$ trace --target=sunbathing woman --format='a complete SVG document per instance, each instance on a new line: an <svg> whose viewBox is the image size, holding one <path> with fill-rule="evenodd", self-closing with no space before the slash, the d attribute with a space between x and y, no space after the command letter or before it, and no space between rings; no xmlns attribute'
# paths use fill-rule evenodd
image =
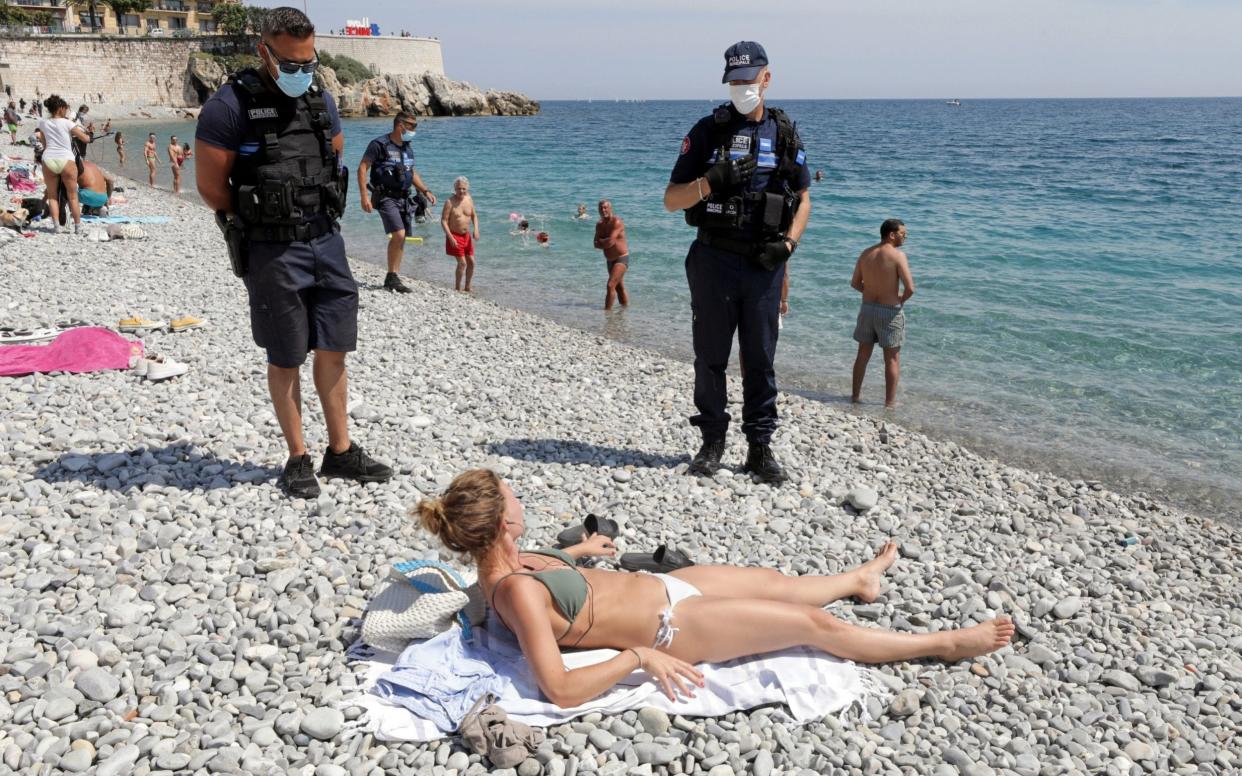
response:
<svg viewBox="0 0 1242 776"><path fill-rule="evenodd" d="M671 700L679 693L693 696L693 685L702 686L702 676L693 663L718 662L807 644L856 662L879 663L934 657L953 662L994 651L1010 642L1015 626L1005 617L958 630L910 635L849 624L822 610L824 604L850 596L869 603L880 594L881 578L897 557L896 545L888 542L871 562L840 575L790 577L773 570L724 566L694 566L656 575L575 568L576 557L616 554L611 542L598 534L567 550L519 551L517 541L525 530L523 508L510 489L492 470L474 469L457 476L440 499L422 500L417 509L422 525L453 551L471 555L479 567L479 581L492 609L516 637L546 698L561 707L577 706L605 692L637 668L653 676ZM559 647L612 648L622 651L607 662L565 671Z"/></svg>

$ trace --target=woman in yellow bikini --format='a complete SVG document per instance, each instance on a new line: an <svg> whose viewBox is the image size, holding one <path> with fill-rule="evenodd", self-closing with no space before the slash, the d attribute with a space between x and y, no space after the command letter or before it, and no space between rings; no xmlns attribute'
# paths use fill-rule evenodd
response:
<svg viewBox="0 0 1242 776"><path fill-rule="evenodd" d="M58 197L59 186L65 187L76 233L79 228L81 212L78 196L78 174L73 147L73 140L90 143L90 136L66 116L68 103L57 95L50 95L45 102L49 117L40 121L36 130L36 136L43 148L41 159L49 209L51 217L52 229L58 232L60 215Z"/></svg>

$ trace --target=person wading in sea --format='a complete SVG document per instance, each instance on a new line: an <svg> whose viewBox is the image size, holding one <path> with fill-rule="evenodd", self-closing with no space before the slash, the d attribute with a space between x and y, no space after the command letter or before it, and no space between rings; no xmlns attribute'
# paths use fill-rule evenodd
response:
<svg viewBox="0 0 1242 776"><path fill-rule="evenodd" d="M615 215L610 200L601 200L598 204L600 219L595 227L594 247L603 250L608 272L604 309L611 310L615 298L623 307L628 306L629 301L624 282L630 259L624 224L623 220Z"/></svg>
<svg viewBox="0 0 1242 776"><path fill-rule="evenodd" d="M885 366L885 407L895 406L900 367L900 350L904 340L905 327L904 304L914 294L915 288L906 254L898 249L906 242L907 230L899 219L888 219L880 226L881 242L864 250L857 260L850 286L864 295L853 337L859 344L853 368L852 402L858 403L866 369L876 343L882 347Z"/></svg>

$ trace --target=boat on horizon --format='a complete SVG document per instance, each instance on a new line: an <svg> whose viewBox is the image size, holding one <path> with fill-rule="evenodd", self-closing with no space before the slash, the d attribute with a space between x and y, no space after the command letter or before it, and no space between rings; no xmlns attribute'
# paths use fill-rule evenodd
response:
<svg viewBox="0 0 1242 776"><path fill-rule="evenodd" d="M953 100L948 100L944 103L948 106L957 107L961 107L962 103L961 103L960 99L951 99Z"/></svg>

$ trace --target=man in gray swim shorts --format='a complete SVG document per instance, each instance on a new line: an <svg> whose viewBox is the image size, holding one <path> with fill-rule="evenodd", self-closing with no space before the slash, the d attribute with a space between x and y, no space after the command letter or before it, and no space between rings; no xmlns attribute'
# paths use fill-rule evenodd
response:
<svg viewBox="0 0 1242 776"><path fill-rule="evenodd" d="M899 219L888 219L881 226L881 242L863 251L858 258L850 285L864 295L853 336L859 344L853 371L851 402L858 403L867 366L876 343L883 349L885 365L885 407L894 407L900 369L900 349L904 340L905 329L904 304L914 293L914 283L906 254L899 249L905 242L907 230Z"/></svg>

